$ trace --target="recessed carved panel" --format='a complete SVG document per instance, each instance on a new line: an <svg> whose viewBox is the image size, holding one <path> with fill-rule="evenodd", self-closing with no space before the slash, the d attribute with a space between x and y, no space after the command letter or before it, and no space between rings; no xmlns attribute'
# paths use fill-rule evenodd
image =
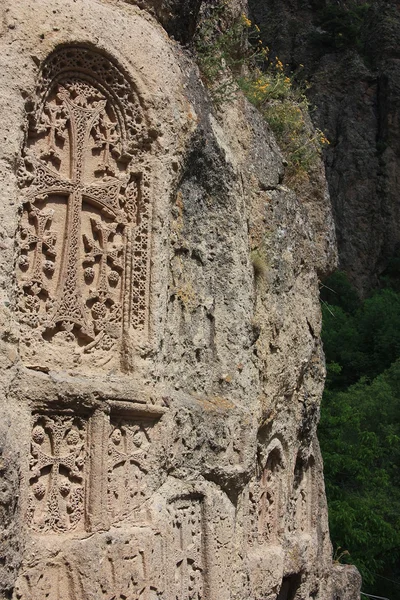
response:
<svg viewBox="0 0 400 600"><path fill-rule="evenodd" d="M292 492L290 500L290 513L289 532L308 533L312 528L314 495L313 482L313 469L314 461L312 456L305 462L298 457L295 467L294 474L294 479Z"/></svg>
<svg viewBox="0 0 400 600"><path fill-rule="evenodd" d="M123 518L136 509L147 499L149 491L148 482L150 468L149 457L152 430L154 425L154 420L139 419L113 418L110 424L110 431L108 445L108 511L112 521Z"/></svg>
<svg viewBox="0 0 400 600"><path fill-rule="evenodd" d="M162 541L159 532L143 528L142 533L136 537L132 532L127 536L123 545L116 543L109 547L107 557L102 563L100 574L101 593L98 589L96 596L105 600L161 600L166 597L163 588L163 566L160 562Z"/></svg>
<svg viewBox="0 0 400 600"><path fill-rule="evenodd" d="M175 501L172 506L174 545L175 591L174 600L201 600L205 599L204 590L204 576L205 568L204 549L203 508L201 500L188 498Z"/></svg>
<svg viewBox="0 0 400 600"><path fill-rule="evenodd" d="M83 600L88 597L84 595L81 579L76 569L73 569L67 561L60 560L58 561L50 561L46 564L25 571L18 579L12 596L13 600Z"/></svg>
<svg viewBox="0 0 400 600"><path fill-rule="evenodd" d="M249 543L252 544L256 541L258 544L271 543L276 539L282 527L281 519L282 517L283 493L280 476L283 469L282 460L282 456L279 448L274 448L269 454L265 466L259 465L257 477L250 483L249 490L249 504L250 520Z"/></svg>
<svg viewBox="0 0 400 600"><path fill-rule="evenodd" d="M51 558L40 561L33 566L21 570L14 589L13 600L162 600L166 598L163 581L164 577L162 558L162 541L159 532L148 527L140 527L117 532L111 544L109 535L95 538L86 538L84 542L76 541L68 548L64 547Z"/></svg>
<svg viewBox="0 0 400 600"><path fill-rule="evenodd" d="M87 468L87 421L81 418L64 415L54 415L38 414L34 416L31 441L29 485L29 499L28 522L32 529L41 533L58 533L84 529L85 480Z"/></svg>
<svg viewBox="0 0 400 600"><path fill-rule="evenodd" d="M115 64L104 56L84 48L66 48L52 54L43 67L35 110L30 114L30 126L18 173L23 196L23 211L18 234L19 252L17 260L18 308L20 321L27 326L25 339L29 347L44 340L62 348L73 348L74 364L81 362L84 355L90 355L91 364L108 362L111 354L121 354L123 336L131 327L144 330L147 318L147 306L149 231L149 182L147 173L138 167L141 155L149 148L143 112L128 80Z"/></svg>

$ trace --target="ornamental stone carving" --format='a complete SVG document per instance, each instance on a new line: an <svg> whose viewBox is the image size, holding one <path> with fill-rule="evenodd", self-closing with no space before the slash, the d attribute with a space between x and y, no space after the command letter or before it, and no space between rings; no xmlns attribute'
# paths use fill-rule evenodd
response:
<svg viewBox="0 0 400 600"><path fill-rule="evenodd" d="M257 467L257 473L255 478L250 482L249 491L250 524L249 537L249 544L263 544L275 542L281 533L281 523L283 514L284 493L281 474L284 468L284 452L282 446L278 440L274 440L269 446L265 454L267 458L265 462L260 461Z"/></svg>
<svg viewBox="0 0 400 600"><path fill-rule="evenodd" d="M182 498L172 502L171 509L174 542L173 549L174 555L175 587L174 600L203 600L205 596L205 588L204 575L205 571L203 509L201 498Z"/></svg>
<svg viewBox="0 0 400 600"><path fill-rule="evenodd" d="M108 483L107 487L108 505L108 513L113 522L125 517L140 506L149 495L147 481L149 477L150 466L148 453L151 441L151 430L154 425L154 421L149 419L139 419L113 418L110 424L110 432L108 446Z"/></svg>
<svg viewBox="0 0 400 600"><path fill-rule="evenodd" d="M37 92L36 106L30 115L30 125L18 172L23 207L18 236L17 278L18 282L17 310L24 330L25 356L32 361L42 343L50 343L53 353L65 365L78 365L86 360L92 366L108 364L113 357L123 361L123 341L132 330L144 331L146 327L148 303L149 221L150 211L148 174L141 164L150 143L141 106L131 84L120 69L105 56L82 47L70 47L54 52L44 64Z"/></svg>
<svg viewBox="0 0 400 600"><path fill-rule="evenodd" d="M316 436L324 369L320 343L319 274L328 272L334 261L334 234L321 169L315 169L318 195L310 189L298 197L287 186L281 154L261 114L239 95L215 110L192 55L169 37L145 2L82 0L6 1L1 27L1 149L0 164L2 201L0 281L1 305L0 517L0 597L15 600L269 600L294 597L334 600L332 562L320 457ZM229 29L245 7L234 1L222 19ZM211 10L223 4L218 0L199 13L199 33ZM267 269L259 277L252 259L260 251ZM179 2L157 2L177 14Z"/></svg>
<svg viewBox="0 0 400 600"><path fill-rule="evenodd" d="M35 531L42 533L55 533L84 528L84 502L87 455L87 422L81 418L64 415L56 415L38 414L34 416L32 431L29 480L30 484L28 522Z"/></svg>

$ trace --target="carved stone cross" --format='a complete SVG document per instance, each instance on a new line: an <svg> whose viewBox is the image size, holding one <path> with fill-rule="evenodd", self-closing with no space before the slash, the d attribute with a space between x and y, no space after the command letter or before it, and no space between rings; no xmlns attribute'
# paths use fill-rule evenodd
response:
<svg viewBox="0 0 400 600"><path fill-rule="evenodd" d="M174 525L175 531L175 564L176 600L201 600L203 597L203 585L202 581L203 577L202 560L202 534L201 507L199 501L193 500L186 503L176 510Z"/></svg>
<svg viewBox="0 0 400 600"><path fill-rule="evenodd" d="M82 515L83 505L83 489L80 484L83 479L84 455L84 443L81 438L80 433L73 425L72 419L58 416L42 417L35 426L32 433L31 464L30 477L33 493L37 506L44 497L46 504L39 529L43 531L65 531L76 525ZM40 479L45 476L50 478L47 486L43 486ZM35 501L32 497L31 508L35 511ZM79 486L71 486L72 481Z"/></svg>
<svg viewBox="0 0 400 600"><path fill-rule="evenodd" d="M21 327L21 355L24 363L35 367L100 370L105 366L126 370L132 367L136 346L132 336L145 340L148 335L150 297L151 169L147 155L153 139L148 130L148 121L132 83L112 60L82 47L55 50L44 67L37 88L34 110L29 113L29 125L17 172L23 205L18 240L19 252L16 261L16 281L15 308Z"/></svg>
<svg viewBox="0 0 400 600"><path fill-rule="evenodd" d="M35 244L35 248L33 266L33 272L29 284L31 286L36 283L39 288L46 288L43 280L42 269L43 251L53 259L56 257L55 245L57 237L55 233L52 233L46 230L47 226L51 223L54 214L54 210L40 210L34 206L30 206L29 215L30 220L34 222L35 231L33 232L27 229L23 229L21 233L21 248L28 250ZM44 266L47 271L52 271L54 267L52 261L47 261Z"/></svg>
<svg viewBox="0 0 400 600"><path fill-rule="evenodd" d="M108 488L109 500L109 507L114 517L138 506L144 498L147 488L145 477L148 471L146 466L147 450L149 443L143 426L136 424L130 425L121 425L114 428L110 437L108 449L108 462L109 484Z"/></svg>
<svg viewBox="0 0 400 600"><path fill-rule="evenodd" d="M110 175L116 175L110 163L110 155L111 151L119 141L120 137L117 132L115 124L114 124L104 118L101 121L101 130L96 135L96 146L103 149L103 153L102 162L100 162L96 171L100 173L104 172Z"/></svg>
<svg viewBox="0 0 400 600"><path fill-rule="evenodd" d="M28 197L32 204L37 196L45 197L56 194L67 196L68 209L65 237L66 243L62 258L61 270L55 307L46 324L47 328L53 328L60 323L70 323L79 327L83 333L93 339L94 335L93 327L87 317L87 312L78 283L78 269L80 261L79 250L82 237L81 222L82 202L86 200L117 221L123 224L124 218L118 204L121 181L115 178L105 182L86 184L85 179L85 150L89 145L89 138L93 128L106 106L106 100L99 99L88 104L81 95L73 99L68 90L61 86L57 98L64 103L70 126L71 165L69 178L62 177L58 172L36 158L33 154L27 156L32 165L35 175L29 190ZM36 259L39 260L39 252ZM40 270L39 265L35 266Z"/></svg>

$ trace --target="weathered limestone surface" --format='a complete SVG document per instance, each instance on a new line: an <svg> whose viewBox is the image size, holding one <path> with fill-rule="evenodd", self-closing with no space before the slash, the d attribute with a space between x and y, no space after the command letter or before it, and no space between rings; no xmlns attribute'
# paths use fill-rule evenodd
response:
<svg viewBox="0 0 400 600"><path fill-rule="evenodd" d="M170 37L146 6L102 0L2 0L1 65L1 333L0 505L1 523L0 598L16 600L244 600L357 598L357 591L342 568L340 583L333 575L322 468L316 432L324 375L317 276L335 264L335 244L328 193L321 173L319 191L299 197L282 185L283 164L278 148L260 115L241 97L216 115L189 53ZM164 4L151 7L163 24ZM199 5L182 4L193 12L194 28ZM180 6L168 10L178 20Z"/></svg>

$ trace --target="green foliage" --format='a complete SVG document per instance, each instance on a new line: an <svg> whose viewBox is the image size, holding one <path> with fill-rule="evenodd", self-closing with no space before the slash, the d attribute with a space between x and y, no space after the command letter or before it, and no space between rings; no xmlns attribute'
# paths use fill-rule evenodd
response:
<svg viewBox="0 0 400 600"><path fill-rule="evenodd" d="M398 588L386 579L400 580L400 450L400 294L392 289L376 290L365 302L360 302L343 273L336 273L322 288L323 330L322 334L328 366L327 382L321 409L321 418L319 434L324 461L331 533L334 546L348 550L349 554L342 557L345 561L354 562L363 574L365 591L382 595L382 591L393 595Z"/></svg>
<svg viewBox="0 0 400 600"><path fill-rule="evenodd" d="M325 283L326 287L322 289L321 296L323 300L322 310L323 314L323 329L322 334L329 372L331 362L337 363L342 368L334 379L337 387L343 388L356 382L362 377L370 379L374 377L390 366L400 355L400 294L391 289L383 289L377 291L363 303L358 304L357 296L345 282L343 275L339 273ZM333 304L328 303L324 298L329 298ZM332 290L337 291L336 299Z"/></svg>
<svg viewBox="0 0 400 600"><path fill-rule="evenodd" d="M389 261L387 266L385 270L380 277L382 285L385 287L392 289L397 292L400 292L400 253L396 253Z"/></svg>
<svg viewBox="0 0 400 600"><path fill-rule="evenodd" d="M343 392L333 392L328 390L325 394L320 427L320 435L326 474L326 488L329 502L331 534L335 545L348 549L351 558L361 571L366 584L374 582L376 573L388 566L393 567L400 558L400 482L399 475L400 453L400 360L371 383L361 380Z"/></svg>
<svg viewBox="0 0 400 600"><path fill-rule="evenodd" d="M321 147L329 143L321 130L311 128L307 119L309 105L305 95L293 86L293 77L286 76L283 72L277 71L277 67L270 65L267 71L263 73L255 73L253 79L248 78L245 82L241 81L240 86L248 98L260 111L271 128L281 149L287 160L287 177L290 182L305 178L316 164L321 153ZM277 65L282 64L277 59Z"/></svg>
<svg viewBox="0 0 400 600"><path fill-rule="evenodd" d="M329 304L339 306L347 312L353 314L356 309L360 306L360 300L356 292L349 282L347 276L344 272L337 270L321 285L321 299Z"/></svg>

